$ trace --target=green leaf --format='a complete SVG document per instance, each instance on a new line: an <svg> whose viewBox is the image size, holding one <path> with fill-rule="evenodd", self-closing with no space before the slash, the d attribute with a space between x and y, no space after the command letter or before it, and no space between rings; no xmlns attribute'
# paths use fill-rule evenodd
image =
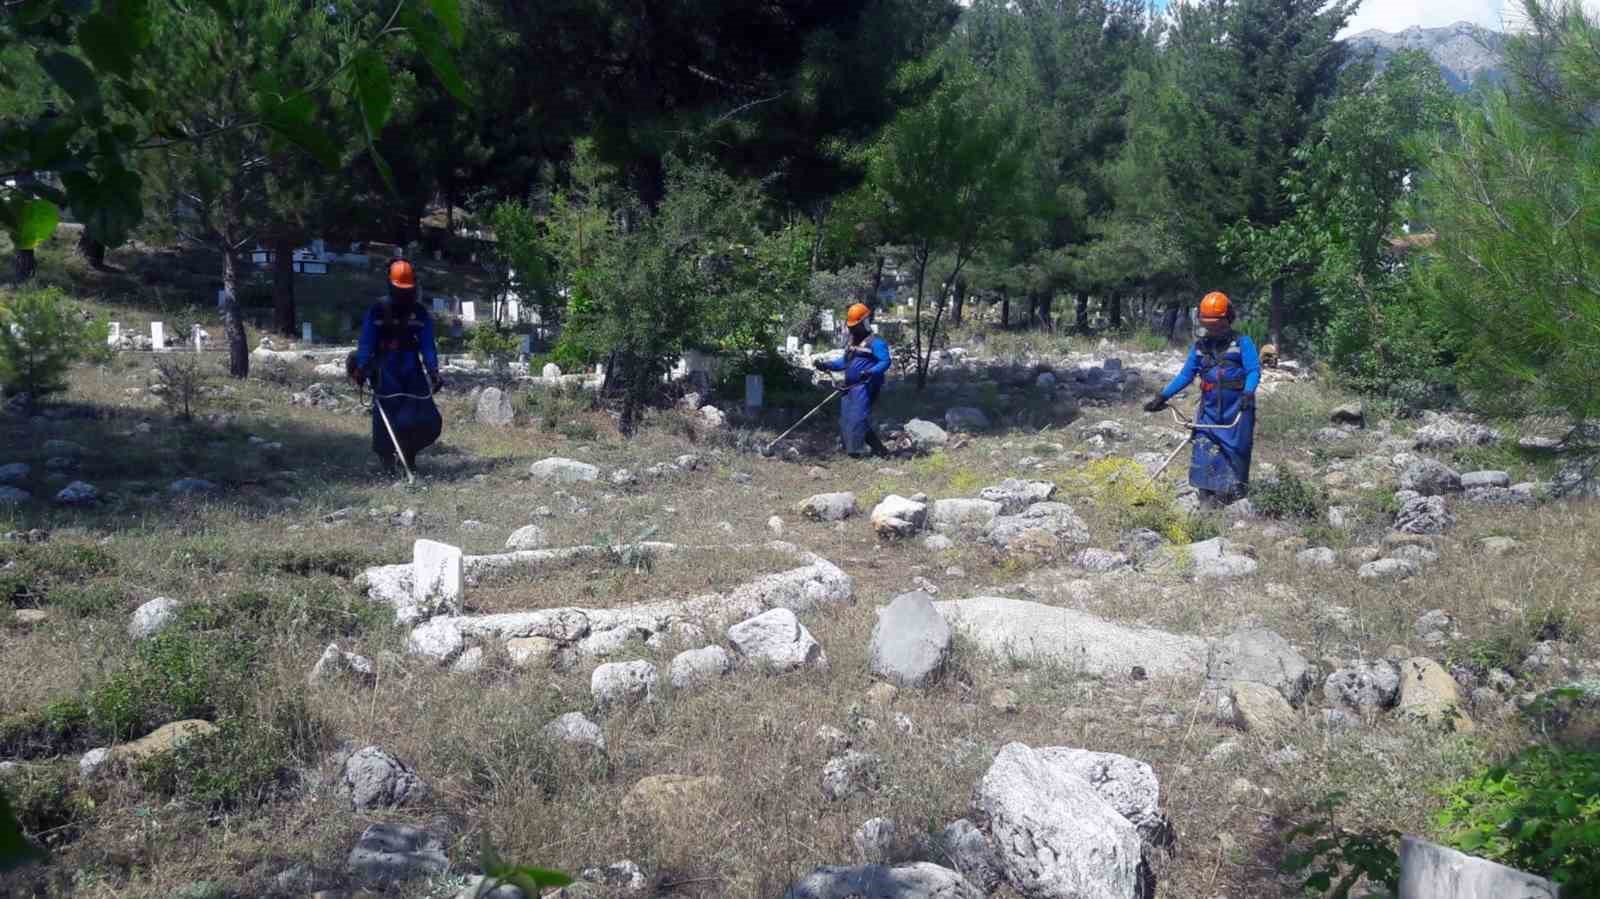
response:
<svg viewBox="0 0 1600 899"><path fill-rule="evenodd" d="M430 5L434 15L444 27L450 38L453 45L459 47L464 42L464 29L461 11L458 0L430 0Z"/></svg>
<svg viewBox="0 0 1600 899"><path fill-rule="evenodd" d="M408 6L401 11L400 20L417 45L420 51L443 86L457 101L465 105L473 105L467 87L450 52L441 41L433 26Z"/></svg>
<svg viewBox="0 0 1600 899"><path fill-rule="evenodd" d="M391 112L393 96L389 70L381 56L373 48L366 48L354 59L352 69L356 93L362 109L369 134L375 136L381 131Z"/></svg>
<svg viewBox="0 0 1600 899"><path fill-rule="evenodd" d="M337 145L327 133L318 128L303 115L300 102L279 103L265 112L263 122L271 132L304 150L326 168L338 169L340 154ZM305 101L305 106L310 107L310 98L297 98Z"/></svg>
<svg viewBox="0 0 1600 899"><path fill-rule="evenodd" d="M551 887L562 887L570 885L574 882L571 877L557 871L528 866L517 866L512 869L512 876L523 882L518 884L525 891L529 891L529 884L533 886L532 894L536 895L540 889Z"/></svg>
<svg viewBox="0 0 1600 899"><path fill-rule="evenodd" d="M52 203L39 197L15 202L8 218L12 219L12 239L19 249L30 250L35 249L52 235L59 220L59 209Z"/></svg>
<svg viewBox="0 0 1600 899"><path fill-rule="evenodd" d="M25 0L18 9L16 15L18 22L23 25L35 25L44 21L49 17L53 4L48 0Z"/></svg>
<svg viewBox="0 0 1600 899"><path fill-rule="evenodd" d="M391 195L398 197L398 190L392 169L379 152L375 144L369 141L369 153L385 186Z"/></svg>
<svg viewBox="0 0 1600 899"><path fill-rule="evenodd" d="M119 245L143 217L142 194L142 180L137 173L127 169L113 169L98 180L87 171L65 172L60 176L67 191L70 206L84 224L89 236L109 247Z"/></svg>
<svg viewBox="0 0 1600 899"><path fill-rule="evenodd" d="M219 18L226 22L231 20L234 15L229 0L206 0L206 2L217 14Z"/></svg>
<svg viewBox="0 0 1600 899"><path fill-rule="evenodd" d="M36 860L42 860L45 856L41 850L34 846L24 837L21 826L4 790L0 788L0 874Z"/></svg>
<svg viewBox="0 0 1600 899"><path fill-rule="evenodd" d="M73 55L62 51L55 51L42 56L39 61L40 65L56 84L78 104L93 105L100 103L99 84L94 72L84 61Z"/></svg>
<svg viewBox="0 0 1600 899"><path fill-rule="evenodd" d="M67 117L50 122L39 122L28 134L27 155L29 167L38 170L54 170L66 154L69 143L79 130L79 124L75 118Z"/></svg>

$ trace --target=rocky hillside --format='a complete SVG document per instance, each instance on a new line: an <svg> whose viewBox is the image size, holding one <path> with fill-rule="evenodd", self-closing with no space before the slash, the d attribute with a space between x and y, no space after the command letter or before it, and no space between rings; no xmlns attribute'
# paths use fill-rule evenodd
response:
<svg viewBox="0 0 1600 899"><path fill-rule="evenodd" d="M1463 93L1477 86L1497 83L1505 78L1504 57L1505 36L1501 33L1481 28L1466 22L1459 22L1453 25L1437 28L1414 27L1392 34L1376 30L1365 31L1347 39L1347 44L1357 56L1371 54L1380 68L1399 51L1407 49L1421 49L1438 63L1447 82L1453 90Z"/></svg>

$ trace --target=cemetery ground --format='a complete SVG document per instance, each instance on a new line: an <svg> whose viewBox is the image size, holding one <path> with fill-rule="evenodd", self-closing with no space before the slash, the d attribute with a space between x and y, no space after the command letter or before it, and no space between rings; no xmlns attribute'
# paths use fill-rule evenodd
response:
<svg viewBox="0 0 1600 899"><path fill-rule="evenodd" d="M75 370L71 390L38 416L0 415L0 464L30 500L1 507L0 586L9 604L0 623L0 761L28 825L54 857L1 883L23 896L293 896L363 887L348 861L363 833L379 822L425 828L451 867L390 885L392 896L453 896L473 869L480 832L508 858L573 872L630 859L644 875L643 895L774 897L817 866L909 857L956 864L919 841L970 815L974 788L1004 745L1067 746L1119 754L1152 765L1175 840L1149 850L1160 896L1184 897L1300 895L1277 869L1289 830L1338 793L1337 825L1433 834L1439 787L1533 737L1586 722L1528 715L1522 706L1546 687L1595 674L1600 515L1587 501L1479 502L1446 485L1450 523L1425 536L1395 532L1396 490L1427 457L1460 472L1506 471L1508 483L1549 483L1560 460L1518 449L1517 434L1540 423L1497 422L1497 441L1449 448L1422 441L1423 423L1368 405L1366 426L1330 430L1330 414L1353 399L1317 377L1273 377L1261 400L1256 479L1310 485L1309 517L1263 515L1292 491L1258 494L1256 508L1181 515L1169 495L1186 465L1177 459L1161 499L1138 502L1136 454L1167 454L1182 437L1167 418L1138 411L1150 389L1060 402L954 364L920 394L903 385L886 392L881 419L939 421L963 394L995 423L917 458L853 461L832 452L834 416L820 416L798 458L763 458L753 450L787 423L712 427L685 409L657 409L631 442L576 393L517 389L512 427L477 424L469 377L441 398L447 428L413 488L378 477L368 443L368 417L350 387L298 363L230 382L216 357L197 419L177 422L148 391L151 355L125 352L108 365ZM363 588L367 568L409 562L418 538L460 546L470 557L499 553L519 531L523 547L596 547L575 558L466 577L466 615L563 608L609 609L730 592L814 553L850 577L849 598L796 609L825 656L782 674L747 665L698 685L673 686L666 673L678 651L727 644L722 627L641 633L581 652L470 636L473 664L418 653L413 628ZM1298 701L1262 713L1206 671L1106 670L988 646L959 629L942 677L929 686L887 689L868 664L878 609L919 588L939 602L995 595L1209 641L1266 628L1295 648L1263 650L1276 662L1304 661L1276 687ZM999 546L963 526L890 539L868 517L885 497L971 498L1009 478L1049 483L1085 532L1058 544ZM1323 680L1353 664L1426 658L1455 673L1455 696L1419 721L1379 700L1357 710L1328 696ZM1041 336L1006 340L1060 374L1116 356L1156 385L1179 366L1178 353ZM371 745L401 761L427 789L358 812L338 783L347 752ZM190 718L212 722L215 732L130 764L80 765L81 756ZM648 701L602 704L590 691L596 665L642 659L662 671ZM818 780L847 744L877 765L832 796ZM530 465L554 456L597 466L595 481L554 482L531 476ZM799 513L808 496L853 491L856 513L835 522ZM163 596L178 606L152 637L129 633L134 611ZM548 724L574 711L597 723L603 742L552 737ZM906 846L862 845L855 831L878 816L896 821ZM1185 547L1219 536L1233 567L1206 574ZM330 644L371 666L309 677ZM96 502L66 506L51 499L73 481L94 485ZM335 401L295 401L322 381ZM625 895L614 884L581 895Z"/></svg>

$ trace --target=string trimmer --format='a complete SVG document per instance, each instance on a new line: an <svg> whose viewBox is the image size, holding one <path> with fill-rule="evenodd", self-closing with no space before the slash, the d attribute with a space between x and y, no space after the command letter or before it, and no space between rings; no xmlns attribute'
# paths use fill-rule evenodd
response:
<svg viewBox="0 0 1600 899"><path fill-rule="evenodd" d="M1181 413L1176 406L1169 405L1168 407L1176 423L1188 429L1188 435L1166 458L1150 477L1150 486L1154 486L1160 475L1179 453L1194 440L1198 431L1227 430L1236 426L1242 418L1242 408L1237 414L1232 423L1209 425L1197 423Z"/></svg>
<svg viewBox="0 0 1600 899"><path fill-rule="evenodd" d="M787 430L781 434L760 451L764 457L772 457L775 446L791 433L798 429L802 424L836 398L842 392L834 385L826 397L797 421ZM832 379L830 375L830 384Z"/></svg>

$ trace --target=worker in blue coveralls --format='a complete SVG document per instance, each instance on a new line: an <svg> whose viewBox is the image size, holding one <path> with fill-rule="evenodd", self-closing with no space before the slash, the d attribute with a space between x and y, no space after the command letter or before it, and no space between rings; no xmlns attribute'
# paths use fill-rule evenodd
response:
<svg viewBox="0 0 1600 899"><path fill-rule="evenodd" d="M395 474L397 448L408 472L414 471L417 453L436 442L442 431L442 418L433 397L444 385L439 373L433 318L418 302L414 268L408 260L394 259L388 269L388 295L370 307L363 321L357 349L347 362L350 376L358 385L370 379L374 396L371 443L387 475Z"/></svg>
<svg viewBox="0 0 1600 899"><path fill-rule="evenodd" d="M1202 504L1228 504L1244 496L1248 488L1255 419L1255 396L1262 372L1257 349L1251 338L1233 331L1234 312L1227 295L1216 291L1204 295L1199 307L1199 320L1205 332L1190 349L1184 367L1158 395L1144 405L1145 412L1156 412L1198 377L1202 392L1195 423L1234 426L1221 429L1195 431L1189 482L1199 491Z"/></svg>
<svg viewBox="0 0 1600 899"><path fill-rule="evenodd" d="M845 319L850 339L841 359L835 360L817 360L812 364L820 371L842 371L845 377L835 388L843 392L840 416L841 438L845 452L854 458L863 458L869 451L876 456L888 456L889 452L872 426L870 418L871 409L884 383L886 374L892 363L887 341L872 332L868 323L870 311L866 305L857 302L848 308Z"/></svg>

